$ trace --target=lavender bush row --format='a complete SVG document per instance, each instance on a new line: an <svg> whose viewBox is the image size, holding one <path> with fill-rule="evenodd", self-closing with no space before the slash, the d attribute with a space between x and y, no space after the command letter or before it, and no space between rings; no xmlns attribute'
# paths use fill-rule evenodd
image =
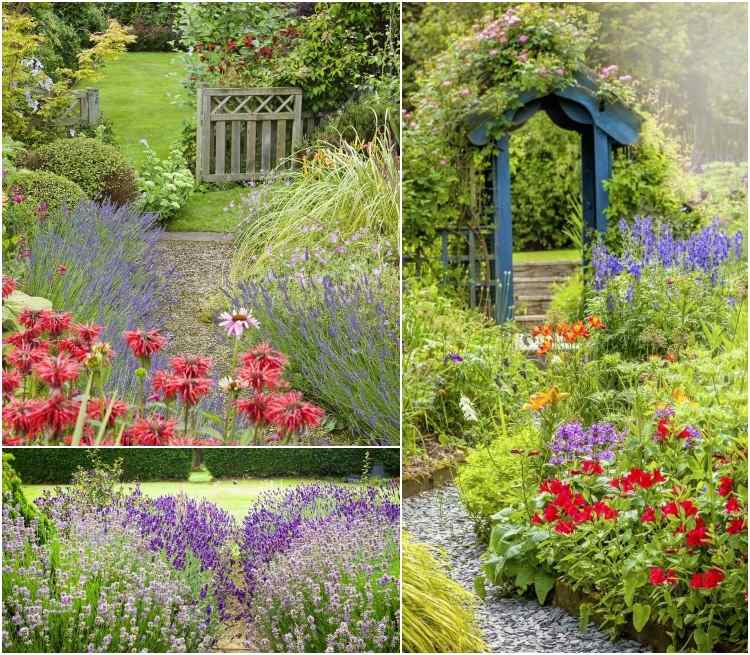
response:
<svg viewBox="0 0 750 655"><path fill-rule="evenodd" d="M384 489L371 486L363 487L346 487L339 485L319 483L310 485L302 485L286 490L276 490L262 494L251 507L243 523L241 544L242 562L246 587L250 594L254 591L263 575L267 565L277 554L285 552L304 531L312 527L322 527L331 522L340 520L351 522L364 518L373 522L393 526L398 525L400 513L397 488L392 485Z"/></svg>
<svg viewBox="0 0 750 655"><path fill-rule="evenodd" d="M123 330L141 327L159 327L162 319L160 308L168 293L168 273L159 263L157 244L161 231L158 227L158 215L142 214L127 206L83 202L59 220L50 220L40 226L30 245L31 254L28 269L23 281L23 288L27 293L48 298L57 311L70 311L79 323L95 322L106 327L101 340L120 345ZM130 391L134 381L133 371L140 365L127 348L117 348L109 384L122 392Z"/></svg>
<svg viewBox="0 0 750 655"><path fill-rule="evenodd" d="M276 348L290 355L290 381L313 401L328 407L345 429L369 444L380 445L399 443L399 312L397 286L386 274L357 276L353 281L340 282L331 277L321 277L300 273L294 276L271 276L263 282L241 283L239 297L233 299L233 304L249 308L260 322L262 333Z"/></svg>
<svg viewBox="0 0 750 655"><path fill-rule="evenodd" d="M3 647L6 652L205 652L213 645L218 618L211 610L211 592L196 594L196 588L208 588L210 573L199 573L193 566L189 576L174 568L163 554L150 551L134 527L127 527L125 515L114 510L95 512L66 508L64 524L59 524L59 537L53 542L43 545L37 543L35 522L26 527L22 516L15 515L8 496L3 507Z"/></svg>
<svg viewBox="0 0 750 655"><path fill-rule="evenodd" d="M266 567L252 599L249 632L246 645L251 651L273 652L397 652L399 648L398 524L374 520L372 516L338 517L322 524L308 523L292 541L286 551L277 555Z"/></svg>

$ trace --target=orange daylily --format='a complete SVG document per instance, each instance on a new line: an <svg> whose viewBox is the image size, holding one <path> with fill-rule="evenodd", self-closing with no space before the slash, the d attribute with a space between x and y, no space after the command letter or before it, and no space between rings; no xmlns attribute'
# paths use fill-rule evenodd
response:
<svg viewBox="0 0 750 655"><path fill-rule="evenodd" d="M528 403L524 404L523 409L528 409L534 411L540 411L549 405L553 405L568 397L568 393L560 392L555 385L546 391L536 393L531 395Z"/></svg>
<svg viewBox="0 0 750 655"><path fill-rule="evenodd" d="M552 346L553 342L552 337L546 337L543 342L538 348L537 353L539 355L544 355L549 352Z"/></svg>
<svg viewBox="0 0 750 655"><path fill-rule="evenodd" d="M587 317L588 326L594 329L605 329L605 325L601 319L598 315L594 315Z"/></svg>

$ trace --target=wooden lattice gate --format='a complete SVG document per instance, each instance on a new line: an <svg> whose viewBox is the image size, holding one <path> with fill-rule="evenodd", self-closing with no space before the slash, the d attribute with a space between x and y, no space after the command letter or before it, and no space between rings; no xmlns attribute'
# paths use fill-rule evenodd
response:
<svg viewBox="0 0 750 655"><path fill-rule="evenodd" d="M198 105L196 175L198 181L220 182L261 180L274 174L284 167L292 165L288 158L303 141L302 89L289 87L241 89L202 88L198 90Z"/></svg>

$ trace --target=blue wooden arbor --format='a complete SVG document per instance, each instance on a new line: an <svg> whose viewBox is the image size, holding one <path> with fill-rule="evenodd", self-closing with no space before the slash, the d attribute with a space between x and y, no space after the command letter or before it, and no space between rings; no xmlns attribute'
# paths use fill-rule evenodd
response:
<svg viewBox="0 0 750 655"><path fill-rule="evenodd" d="M636 144L639 137L642 120L639 115L620 103L604 102L597 97L595 83L591 77L578 75L576 84L545 96L535 92L528 92L521 96L519 107L506 113L504 118L509 124L506 133L496 140L497 149L493 165L495 308L495 319L498 323L513 319L512 241L511 186L509 148L510 132L519 128L539 110L544 110L555 124L564 129L577 132L581 135L582 177L582 204L584 223L584 239L588 244L594 231L604 232L608 226L605 211L608 206L608 196L603 184L612 174L612 151L614 147ZM490 127L494 117L477 117L473 122L476 126L470 131L469 139L475 146L487 145L490 141Z"/></svg>

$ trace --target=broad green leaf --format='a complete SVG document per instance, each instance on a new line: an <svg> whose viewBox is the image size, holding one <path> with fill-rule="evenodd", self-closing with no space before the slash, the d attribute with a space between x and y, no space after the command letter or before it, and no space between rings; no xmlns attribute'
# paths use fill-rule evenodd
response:
<svg viewBox="0 0 750 655"><path fill-rule="evenodd" d="M641 632L649 620L651 613L651 606L647 604L636 603L633 607L633 624L637 632Z"/></svg>
<svg viewBox="0 0 750 655"><path fill-rule="evenodd" d="M555 586L556 578L542 571L537 571L534 578L534 585L537 598L540 604L544 604L550 591Z"/></svg>
<svg viewBox="0 0 750 655"><path fill-rule="evenodd" d="M486 595L485 577L483 575L479 575L474 577L474 589L477 595L483 600L485 599Z"/></svg>
<svg viewBox="0 0 750 655"><path fill-rule="evenodd" d="M517 587L525 591L533 580L536 572L535 568L525 563L518 571L516 575L515 582Z"/></svg>
<svg viewBox="0 0 750 655"><path fill-rule="evenodd" d="M590 621L592 607L591 603L582 603L579 607L579 627L582 632L585 631Z"/></svg>
<svg viewBox="0 0 750 655"><path fill-rule="evenodd" d="M9 321L18 326L18 317L24 309L28 309L32 311L51 310L53 305L48 299L41 297L30 296L18 290L16 290L3 301L2 312L2 319L3 323Z"/></svg>

